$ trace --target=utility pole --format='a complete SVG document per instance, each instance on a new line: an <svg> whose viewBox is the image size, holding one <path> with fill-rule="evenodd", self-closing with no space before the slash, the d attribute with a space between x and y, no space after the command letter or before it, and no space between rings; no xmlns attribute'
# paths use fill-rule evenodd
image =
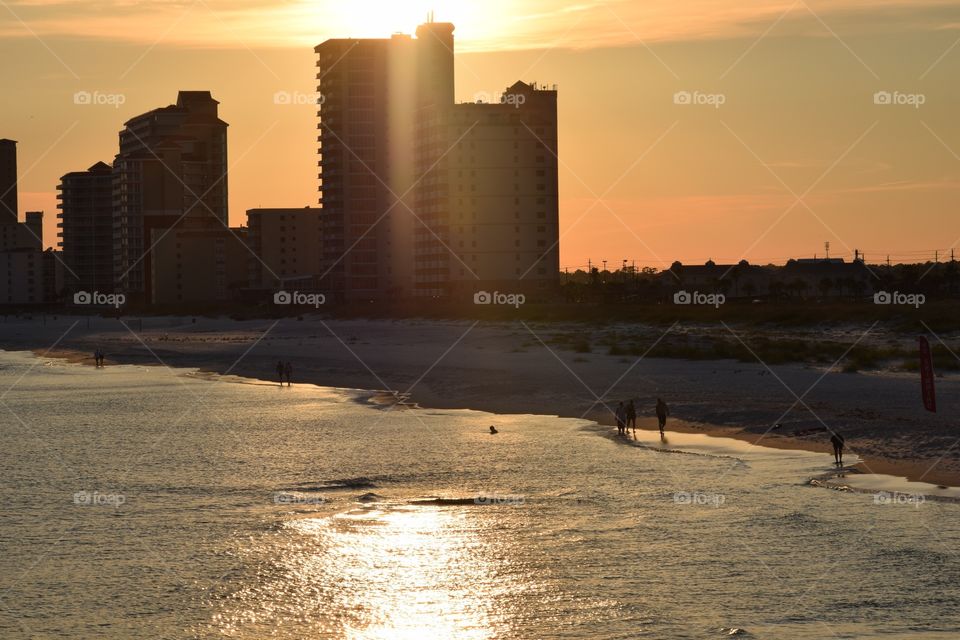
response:
<svg viewBox="0 0 960 640"><path fill-rule="evenodd" d="M824 247L825 245L825 259L829 261L829 256L830 242L826 241Z"/></svg>

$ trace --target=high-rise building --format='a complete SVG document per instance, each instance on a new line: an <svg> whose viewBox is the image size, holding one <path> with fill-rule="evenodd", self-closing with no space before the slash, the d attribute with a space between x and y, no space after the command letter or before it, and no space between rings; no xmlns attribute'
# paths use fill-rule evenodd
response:
<svg viewBox="0 0 960 640"><path fill-rule="evenodd" d="M223 226L227 226L227 124L218 118L218 103L208 91L179 91L177 104L153 110L129 120L119 135L119 152L114 161L113 228L114 260L114 279L117 287L128 295L129 300L151 301L150 288L152 281L150 252L154 229L165 230L177 225L197 223L205 227L205 222L212 220Z"/></svg>
<svg viewBox="0 0 960 640"><path fill-rule="evenodd" d="M16 141L5 139L0 139L0 225L10 225L18 223L18 192L17 183L18 179L17 168L17 154Z"/></svg>
<svg viewBox="0 0 960 640"><path fill-rule="evenodd" d="M463 300L482 290L543 295L557 285L559 270L558 174L557 137L557 91L517 82L495 103L460 103L451 109L433 110L425 117L417 147L416 162L424 171L417 193L417 208L423 223L416 226L414 294L419 297L452 297Z"/></svg>
<svg viewBox="0 0 960 640"><path fill-rule="evenodd" d="M113 168L104 162L98 162L85 171L73 172L63 175L58 187L60 240L58 244L62 249L62 257L68 268L65 272L67 289L71 291L97 291L106 293L114 291L113 208Z"/></svg>
<svg viewBox="0 0 960 640"><path fill-rule="evenodd" d="M557 91L517 82L494 104L454 104L454 25L430 22L419 27L415 38L398 34L389 39L334 39L317 46L321 102L319 140L324 270L330 274L325 285L337 298L382 300L413 297L459 298L489 288L514 292L545 292L557 285L559 273L557 122Z"/></svg>
<svg viewBox="0 0 960 640"><path fill-rule="evenodd" d="M42 226L37 225L38 220L42 221L43 212L27 212L25 223L19 223L18 194L17 154L16 141L3 138L0 142L0 251L27 249L42 249Z"/></svg>
<svg viewBox="0 0 960 640"><path fill-rule="evenodd" d="M387 39L331 39L317 46L319 91L322 98L319 114L320 172L323 227L323 265L328 274L326 286L335 298L354 300L384 300L411 296L412 288L414 201L412 190L418 170L411 161L420 110L429 106L453 105L453 24L432 22L417 29L417 38L399 34Z"/></svg>
<svg viewBox="0 0 960 640"><path fill-rule="evenodd" d="M19 223L18 200L17 153L16 142L4 138L0 143L0 304L19 305L41 304L47 301L45 282L43 244L43 212L27 212L23 223Z"/></svg>
<svg viewBox="0 0 960 640"><path fill-rule="evenodd" d="M249 271L249 285L252 289L275 292L287 288L295 288L301 290L317 290L321 288L319 281L323 271L319 249L322 243L322 221L319 208L298 208L251 209L247 211L248 223L248 244L250 248Z"/></svg>

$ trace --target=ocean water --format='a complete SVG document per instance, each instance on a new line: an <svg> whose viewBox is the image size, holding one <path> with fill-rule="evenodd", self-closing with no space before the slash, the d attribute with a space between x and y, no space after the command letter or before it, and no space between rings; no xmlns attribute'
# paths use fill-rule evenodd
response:
<svg viewBox="0 0 960 640"><path fill-rule="evenodd" d="M528 415L502 416L469 411L387 409L370 404L360 392L296 385L289 389L263 382L154 367L112 366L103 370L19 353L0 354L0 638L304 638L359 639L468 638L960 638L960 505L926 499L890 499L811 486L806 481L831 467L827 455L769 450L702 436L669 435L667 443L643 431L632 447L585 421Z"/></svg>

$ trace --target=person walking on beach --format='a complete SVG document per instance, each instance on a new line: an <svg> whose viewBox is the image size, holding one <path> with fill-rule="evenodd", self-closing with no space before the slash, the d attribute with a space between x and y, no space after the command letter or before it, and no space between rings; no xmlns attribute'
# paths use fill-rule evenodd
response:
<svg viewBox="0 0 960 640"><path fill-rule="evenodd" d="M276 365L276 369L280 384L281 387L283 387L283 381L285 370L284 365L282 361L278 361Z"/></svg>
<svg viewBox="0 0 960 640"><path fill-rule="evenodd" d="M845 440L843 436L835 432L832 435L830 440L834 450L835 462L838 466L842 465L842 459Z"/></svg>
<svg viewBox="0 0 960 640"><path fill-rule="evenodd" d="M286 377L287 383L288 388L291 386L291 382L293 370L292 364L289 360L284 367L284 373ZM282 379L281 384L282 386Z"/></svg>
<svg viewBox="0 0 960 640"><path fill-rule="evenodd" d="M664 431L667 420L667 416L669 415L669 410L667 404L659 397L656 404L656 412L658 419L661 438L664 437Z"/></svg>
<svg viewBox="0 0 960 640"><path fill-rule="evenodd" d="M617 425L619 435L624 435L626 430L626 426L625 409L623 403L624 402L620 402L615 412L615 417Z"/></svg>
<svg viewBox="0 0 960 640"><path fill-rule="evenodd" d="M633 431L633 435L635 436L636 424L636 410L635 405L633 399L630 399L627 405L625 410L625 414L626 424L631 427Z"/></svg>

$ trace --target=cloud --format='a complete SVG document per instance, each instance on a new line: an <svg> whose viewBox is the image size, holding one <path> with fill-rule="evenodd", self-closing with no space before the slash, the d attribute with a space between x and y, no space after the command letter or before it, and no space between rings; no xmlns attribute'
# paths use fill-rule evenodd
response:
<svg viewBox="0 0 960 640"><path fill-rule="evenodd" d="M955 190L960 189L960 181L953 179L943 179L941 180L928 180L924 181L906 180L895 181L874 185L836 190L829 192L832 194L846 194L879 193L903 191L916 191L918 192L929 191Z"/></svg>
<svg viewBox="0 0 960 640"><path fill-rule="evenodd" d="M844 36L857 34L956 29L960 22L960 6L951 0L929 0L923 4L904 0L832 0L829 4L811 1L769 0L747 3L730 0L644 0L569 1L544 0L488 0L479 8L464 9L462 3L439 7L437 19L458 19L458 47L464 51L542 48L595 48L657 42L760 37L776 22L768 37L798 36L825 37L832 30ZM380 28L384 15L372 22L362 6L378 0L357 0L346 4L336 0L175 0L105 0L92 9L89 0L7 0L7 11L0 11L0 35L6 37L75 38L219 48L312 46L326 38L349 36L372 25ZM421 19L419 11L390 9L398 24L382 23L383 37L396 30L408 30Z"/></svg>

